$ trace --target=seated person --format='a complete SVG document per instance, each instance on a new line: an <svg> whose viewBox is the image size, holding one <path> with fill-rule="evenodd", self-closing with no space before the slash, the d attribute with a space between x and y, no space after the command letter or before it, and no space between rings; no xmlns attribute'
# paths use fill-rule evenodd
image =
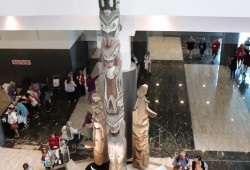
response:
<svg viewBox="0 0 250 170"><path fill-rule="evenodd" d="M196 156L195 160L192 162L192 170L208 170L208 166L205 161L202 160L201 156Z"/></svg>
<svg viewBox="0 0 250 170"><path fill-rule="evenodd" d="M178 154L180 155L176 157L172 164L174 167L175 168L179 162L181 165L183 170L188 170L190 166L189 163L189 158L185 151L182 151Z"/></svg>
<svg viewBox="0 0 250 170"><path fill-rule="evenodd" d="M71 123L69 120L62 128L62 136L61 136L65 141L67 145L67 146L71 146L73 144L77 144L82 140L83 136L81 134L79 139L78 130L71 127Z"/></svg>
<svg viewBox="0 0 250 170"><path fill-rule="evenodd" d="M20 117L17 118L22 120L18 120L19 123L24 123L25 127L28 127L27 121L27 117L29 113L28 110L24 104L19 101L13 101L13 105L15 106L15 109L20 116Z"/></svg>

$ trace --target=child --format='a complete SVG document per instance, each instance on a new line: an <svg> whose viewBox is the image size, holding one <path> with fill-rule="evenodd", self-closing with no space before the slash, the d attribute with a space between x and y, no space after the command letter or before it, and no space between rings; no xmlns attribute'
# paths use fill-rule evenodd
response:
<svg viewBox="0 0 250 170"><path fill-rule="evenodd" d="M230 74L230 78L233 80L235 80L235 71L237 68L237 60L236 56L232 57L229 57L229 64L231 72Z"/></svg>

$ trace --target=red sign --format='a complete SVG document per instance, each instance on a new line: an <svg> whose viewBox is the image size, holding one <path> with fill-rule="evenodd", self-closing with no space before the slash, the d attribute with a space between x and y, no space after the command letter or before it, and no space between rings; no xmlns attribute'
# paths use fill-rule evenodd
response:
<svg viewBox="0 0 250 170"><path fill-rule="evenodd" d="M31 65L31 64L30 60L12 60L12 64L15 65Z"/></svg>

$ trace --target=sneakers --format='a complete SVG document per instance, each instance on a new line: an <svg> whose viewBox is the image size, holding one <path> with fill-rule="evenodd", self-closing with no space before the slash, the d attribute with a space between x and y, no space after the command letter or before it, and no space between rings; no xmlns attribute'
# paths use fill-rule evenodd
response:
<svg viewBox="0 0 250 170"><path fill-rule="evenodd" d="M59 158L58 162L59 166L61 164L61 160Z"/></svg>

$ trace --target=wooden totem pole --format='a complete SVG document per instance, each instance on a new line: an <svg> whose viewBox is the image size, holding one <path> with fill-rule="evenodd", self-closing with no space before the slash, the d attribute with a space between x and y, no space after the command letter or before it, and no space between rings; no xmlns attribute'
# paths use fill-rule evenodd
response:
<svg viewBox="0 0 250 170"><path fill-rule="evenodd" d="M118 37L121 26L120 25L120 12L119 8L120 2L119 0L99 0L99 7L100 9L99 16L101 24L102 38L102 45L101 49L102 55L102 60L104 68L105 75L104 94L104 110L105 110L108 135L108 152L110 163L109 170L126 170L126 145L125 130L124 113L123 92L122 71L121 73L122 62L122 58L120 52L120 43Z"/></svg>
<svg viewBox="0 0 250 170"><path fill-rule="evenodd" d="M133 143L133 165L134 167L142 170L147 168L147 167L149 163L149 146L148 141L149 121L149 117L153 118L157 116L157 113L153 112L148 106L149 101L147 100L145 96L147 93L148 89L148 85L144 84L138 89L137 94L137 98L133 113L133 137L132 135Z"/></svg>

